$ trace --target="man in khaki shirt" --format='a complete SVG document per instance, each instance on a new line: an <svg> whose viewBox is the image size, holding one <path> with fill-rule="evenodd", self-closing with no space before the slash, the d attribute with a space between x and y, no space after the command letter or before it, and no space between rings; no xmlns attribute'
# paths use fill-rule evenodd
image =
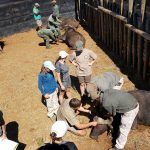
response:
<svg viewBox="0 0 150 150"><path fill-rule="evenodd" d="M82 124L78 121L77 116L78 115L80 111L90 113L90 111L88 110L86 110L82 107L81 102L81 101L75 98L71 98L73 99L68 99L63 102L60 106L57 112L57 120L63 120L67 122L68 126L68 130L72 132L77 135L81 136L85 136L86 135L86 131L84 130L82 130L91 126L95 126L97 125L97 121L96 123L95 121L83 124Z"/></svg>
<svg viewBox="0 0 150 150"><path fill-rule="evenodd" d="M72 64L76 66L76 74L77 74L80 85L81 96L83 96L85 94L86 84L90 82L91 78L92 70L92 66L95 61L95 60L97 57L97 55L92 51L83 47L83 42L79 40L79 41L76 42L76 51L70 56L70 60L72 63Z"/></svg>

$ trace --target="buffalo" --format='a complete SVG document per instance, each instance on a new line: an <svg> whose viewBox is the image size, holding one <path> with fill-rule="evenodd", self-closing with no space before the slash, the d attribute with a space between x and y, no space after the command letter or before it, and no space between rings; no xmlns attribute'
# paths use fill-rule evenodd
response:
<svg viewBox="0 0 150 150"><path fill-rule="evenodd" d="M60 25L60 29L64 29L69 26L75 28L76 30L79 26L79 22L73 18L64 18L61 23Z"/></svg>
<svg viewBox="0 0 150 150"><path fill-rule="evenodd" d="M137 100L139 103L139 111L136 118L135 118L134 122L132 126L132 129L135 129L137 124L148 125L150 125L150 114L149 116L150 108L150 93L149 91L139 90L136 90L132 91L127 92L131 94L137 99ZM112 130L108 124L107 123L105 124L99 124L91 130L90 137L93 139L97 140L99 135L103 134L106 131L112 131ZM111 116L107 116L107 113L102 106L98 105L94 105L94 110L96 110L97 111L92 113L95 115L95 114L102 118L107 119L111 118L109 117ZM114 128L113 127L113 138L117 136L116 134L119 126L120 124L121 115L119 114L117 114L114 118L114 119L112 124Z"/></svg>
<svg viewBox="0 0 150 150"><path fill-rule="evenodd" d="M64 41L64 43L65 41L67 45L73 50L77 49L76 48L76 43L79 39L80 40L83 42L83 46L85 46L85 39L83 35L78 32L72 27L69 26L66 30L64 34L63 35L59 37L59 39Z"/></svg>

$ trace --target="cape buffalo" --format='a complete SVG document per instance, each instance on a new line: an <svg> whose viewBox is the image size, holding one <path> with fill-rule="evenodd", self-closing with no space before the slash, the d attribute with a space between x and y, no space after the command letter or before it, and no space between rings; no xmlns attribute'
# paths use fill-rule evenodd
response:
<svg viewBox="0 0 150 150"><path fill-rule="evenodd" d="M79 27L79 22L73 18L66 18L64 19L63 19L60 25L60 29L65 29L65 27L70 26L76 29Z"/></svg>
<svg viewBox="0 0 150 150"><path fill-rule="evenodd" d="M83 43L85 47L85 39L82 34L81 34L78 32L72 27L68 27L65 32L64 35L60 36L60 38L58 39L60 39L66 42L66 43L70 48L75 50L76 48L76 42L79 40L81 40Z"/></svg>

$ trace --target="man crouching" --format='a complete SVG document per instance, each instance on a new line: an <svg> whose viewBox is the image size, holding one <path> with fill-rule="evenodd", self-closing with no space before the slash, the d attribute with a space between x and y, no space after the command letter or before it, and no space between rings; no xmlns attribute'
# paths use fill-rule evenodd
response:
<svg viewBox="0 0 150 150"><path fill-rule="evenodd" d="M97 122L95 121L87 123L82 124L78 121L77 116L78 115L80 111L90 113L90 111L83 108L80 100L76 99L77 98L73 98L71 99L65 100L61 105L58 110L57 115L57 120L63 120L67 122L68 126L68 130L75 134L80 136L84 136L86 135L86 131L82 129L88 128L92 126L96 126L97 124Z"/></svg>

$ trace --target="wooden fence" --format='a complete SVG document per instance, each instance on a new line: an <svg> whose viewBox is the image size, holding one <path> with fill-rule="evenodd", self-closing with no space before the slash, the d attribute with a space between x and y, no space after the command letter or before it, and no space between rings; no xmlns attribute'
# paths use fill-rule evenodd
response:
<svg viewBox="0 0 150 150"><path fill-rule="evenodd" d="M127 67L128 68L135 74L132 75L137 77L135 78L142 81L145 81L150 85L150 35L143 31L138 29L131 25L127 23L127 18L117 14L116 13L101 6L95 7L87 3L81 3L80 10L80 19L81 23L85 23L88 27L90 33L94 34L94 35L98 40L99 42L103 43L108 50L113 52L114 53L119 57L120 57Z"/></svg>

